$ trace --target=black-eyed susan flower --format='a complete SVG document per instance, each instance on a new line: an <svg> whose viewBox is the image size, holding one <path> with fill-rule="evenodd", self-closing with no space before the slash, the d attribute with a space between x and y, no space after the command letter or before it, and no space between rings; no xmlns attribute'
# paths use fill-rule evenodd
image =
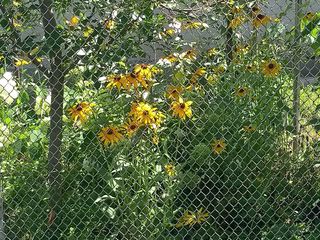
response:
<svg viewBox="0 0 320 240"><path fill-rule="evenodd" d="M131 103L130 112L127 114L131 117L136 118L137 114L137 110L138 102L133 102Z"/></svg>
<svg viewBox="0 0 320 240"><path fill-rule="evenodd" d="M18 66L16 67L27 65L31 63L29 60L21 59L19 59L15 61L15 66Z"/></svg>
<svg viewBox="0 0 320 240"><path fill-rule="evenodd" d="M116 87L119 91L122 88L126 88L127 86L126 78L122 75L119 75L113 74L107 77L108 85L107 83L107 88L111 88L109 89Z"/></svg>
<svg viewBox="0 0 320 240"><path fill-rule="evenodd" d="M254 16L258 15L261 11L261 10L258 5L255 5L251 7L251 12L252 16Z"/></svg>
<svg viewBox="0 0 320 240"><path fill-rule="evenodd" d="M312 12L309 12L302 18L309 21L311 21L315 18L316 14Z"/></svg>
<svg viewBox="0 0 320 240"><path fill-rule="evenodd" d="M168 37L173 37L176 32L177 31L173 28L168 28L166 29L162 32L160 34L165 37L167 36Z"/></svg>
<svg viewBox="0 0 320 240"><path fill-rule="evenodd" d="M92 27L88 26L83 33L83 35L86 39L87 38L94 32L94 29Z"/></svg>
<svg viewBox="0 0 320 240"><path fill-rule="evenodd" d="M228 26L230 28L235 29L242 25L245 21L246 20L245 17L241 16L239 16L234 18L233 18L230 22Z"/></svg>
<svg viewBox="0 0 320 240"><path fill-rule="evenodd" d="M271 20L271 18L270 17L259 13L260 14L258 14L254 17L253 22L252 21L253 26L257 28L268 24Z"/></svg>
<svg viewBox="0 0 320 240"><path fill-rule="evenodd" d="M274 60L266 60L262 65L262 71L265 76L270 77L274 77L278 75L281 69L281 67L279 63L278 63Z"/></svg>
<svg viewBox="0 0 320 240"><path fill-rule="evenodd" d="M178 117L184 120L187 116L189 119L192 115L192 111L191 107L192 101L185 101L180 97L178 101L176 101L172 102L171 107L172 112L173 110L173 115Z"/></svg>
<svg viewBox="0 0 320 240"><path fill-rule="evenodd" d="M69 21L69 23L68 21L69 26L74 27L79 24L80 18L77 16L72 16Z"/></svg>
<svg viewBox="0 0 320 240"><path fill-rule="evenodd" d="M218 139L214 141L213 141L212 145L214 153L218 154L218 155L222 153L225 149L226 148L226 144L224 139Z"/></svg>
<svg viewBox="0 0 320 240"><path fill-rule="evenodd" d="M146 78L144 79L148 80L152 79L154 75L160 72L160 69L155 66L154 66L150 64L138 64L134 67L133 72L133 73L137 74L143 78Z"/></svg>
<svg viewBox="0 0 320 240"><path fill-rule="evenodd" d="M250 133L254 132L256 129L256 127L254 125L250 124L245 126L244 125L243 129L245 132Z"/></svg>
<svg viewBox="0 0 320 240"><path fill-rule="evenodd" d="M169 163L170 164L166 164L164 167L166 174L171 177L174 176L175 176L176 172L175 167L173 164Z"/></svg>
<svg viewBox="0 0 320 240"><path fill-rule="evenodd" d="M170 63L174 63L178 61L179 60L178 57L173 54L171 54L167 56L161 59L164 59L162 60L169 62Z"/></svg>
<svg viewBox="0 0 320 240"><path fill-rule="evenodd" d="M226 70L226 66L223 64L219 64L218 66L214 67L214 70L216 74L221 74L225 72Z"/></svg>
<svg viewBox="0 0 320 240"><path fill-rule="evenodd" d="M234 51L235 49L235 53L240 54L244 54L248 53L248 52L250 48L251 47L247 44L239 44L235 47Z"/></svg>
<svg viewBox="0 0 320 240"><path fill-rule="evenodd" d="M181 56L183 59L194 60L196 60L197 56L196 50L194 49L191 49L187 50L188 51L182 53Z"/></svg>
<svg viewBox="0 0 320 240"><path fill-rule="evenodd" d="M144 88L147 88L148 85L144 78L140 75L136 73L132 72L125 75L126 81L126 83L129 90L130 87L134 87L132 88L137 89L140 83Z"/></svg>
<svg viewBox="0 0 320 240"><path fill-rule="evenodd" d="M220 77L216 74L212 74L210 75L206 78L208 83L212 85L213 84L215 84L219 81Z"/></svg>
<svg viewBox="0 0 320 240"><path fill-rule="evenodd" d="M218 55L219 51L215 48L211 48L207 50L208 57L209 55L210 57Z"/></svg>
<svg viewBox="0 0 320 240"><path fill-rule="evenodd" d="M152 123L150 125L153 129L154 130L156 131L159 127L165 118L165 116L161 111L157 110L156 109L156 113Z"/></svg>
<svg viewBox="0 0 320 240"><path fill-rule="evenodd" d="M199 28L203 29L208 27L209 26L205 23L194 21L188 21L182 24L182 28L183 30L194 29L201 29Z"/></svg>
<svg viewBox="0 0 320 240"><path fill-rule="evenodd" d="M152 137L152 139L151 139L153 143L153 144L158 145L159 143L159 138L158 134L155 133Z"/></svg>
<svg viewBox="0 0 320 240"><path fill-rule="evenodd" d="M115 21L111 19L107 19L106 21L105 19L104 26L107 30L111 30L115 28L116 22Z"/></svg>
<svg viewBox="0 0 320 240"><path fill-rule="evenodd" d="M206 71L205 67L201 67L197 69L193 74L191 78L191 84L193 84L197 83L197 80L206 73Z"/></svg>
<svg viewBox="0 0 320 240"><path fill-rule="evenodd" d="M85 102L81 102L68 109L71 119L75 122L79 122L82 124L86 122L89 118L93 111L93 107L96 105L93 103Z"/></svg>
<svg viewBox="0 0 320 240"><path fill-rule="evenodd" d="M170 85L167 87L167 91L166 94L167 98L172 99L176 99L177 101L181 95L183 91L183 88L180 86L176 86Z"/></svg>
<svg viewBox="0 0 320 240"><path fill-rule="evenodd" d="M123 135L122 135L117 127L111 126L107 126L103 128L102 129L99 133L98 136L101 142L105 145L113 145L117 143L123 139Z"/></svg>
<svg viewBox="0 0 320 240"><path fill-rule="evenodd" d="M140 127L138 122L130 120L125 124L125 129L126 133L129 137L133 136L137 131L139 128Z"/></svg>
<svg viewBox="0 0 320 240"><path fill-rule="evenodd" d="M247 95L248 93L248 88L244 87L240 87L236 89L235 94L237 97L243 97Z"/></svg>
<svg viewBox="0 0 320 240"><path fill-rule="evenodd" d="M137 104L134 114L134 119L136 119L140 124L149 125L154 124L157 116L157 108L154 107L147 103L141 102Z"/></svg>
<svg viewBox="0 0 320 240"><path fill-rule="evenodd" d="M206 221L209 216L209 213L202 210L204 209L202 208L199 210L194 212L190 211L186 211L178 220L178 221L175 225L176 228L181 228L179 227L187 226L191 227L196 224L200 224Z"/></svg>

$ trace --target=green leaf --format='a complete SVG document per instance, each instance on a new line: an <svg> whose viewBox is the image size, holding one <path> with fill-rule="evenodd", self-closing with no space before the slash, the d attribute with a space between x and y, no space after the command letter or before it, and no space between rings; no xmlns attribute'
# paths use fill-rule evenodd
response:
<svg viewBox="0 0 320 240"><path fill-rule="evenodd" d="M314 19L308 24L307 25L304 29L301 34L302 37L309 35L314 28L316 28L320 21L320 18L317 14L315 18L316 19Z"/></svg>

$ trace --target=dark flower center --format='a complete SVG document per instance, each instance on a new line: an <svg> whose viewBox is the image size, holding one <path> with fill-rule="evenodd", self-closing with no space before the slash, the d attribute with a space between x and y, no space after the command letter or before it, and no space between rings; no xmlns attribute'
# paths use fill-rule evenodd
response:
<svg viewBox="0 0 320 240"><path fill-rule="evenodd" d="M180 103L180 108L183 109L185 108L185 103Z"/></svg>
<svg viewBox="0 0 320 240"><path fill-rule="evenodd" d="M257 17L257 19L262 20L265 18L265 15L261 14L258 14Z"/></svg>
<svg viewBox="0 0 320 240"><path fill-rule="evenodd" d="M119 76L117 76L113 79L116 81L120 81L121 79L121 77Z"/></svg>
<svg viewBox="0 0 320 240"><path fill-rule="evenodd" d="M111 129L109 129L105 132L109 135L111 135L115 132Z"/></svg>
<svg viewBox="0 0 320 240"><path fill-rule="evenodd" d="M191 54L192 52L193 51L189 50L188 49L187 54Z"/></svg>
<svg viewBox="0 0 320 240"><path fill-rule="evenodd" d="M242 88L240 89L239 90L240 93L242 93L246 91Z"/></svg>
<svg viewBox="0 0 320 240"><path fill-rule="evenodd" d="M270 63L268 66L269 69L272 69L276 66L272 63Z"/></svg>
<svg viewBox="0 0 320 240"><path fill-rule="evenodd" d="M148 67L148 65L146 64L141 64L141 68L143 69L147 69Z"/></svg>
<svg viewBox="0 0 320 240"><path fill-rule="evenodd" d="M144 110L143 113L144 116L148 116L149 114L150 113L146 110Z"/></svg>
<svg viewBox="0 0 320 240"><path fill-rule="evenodd" d="M252 11L255 12L259 11L259 8L255 6L253 8L252 6Z"/></svg>
<svg viewBox="0 0 320 240"><path fill-rule="evenodd" d="M221 144L218 143L216 146L216 148L222 148Z"/></svg>
<svg viewBox="0 0 320 240"><path fill-rule="evenodd" d="M133 130L134 130L138 127L137 126L133 124L134 125L130 125L130 129Z"/></svg>
<svg viewBox="0 0 320 240"><path fill-rule="evenodd" d="M84 108L80 105L82 104L77 104L76 109L78 111L82 111L83 109Z"/></svg>
<svg viewBox="0 0 320 240"><path fill-rule="evenodd" d="M174 91L173 89L171 93L174 94L178 93L178 92L175 88Z"/></svg>
<svg viewBox="0 0 320 240"><path fill-rule="evenodd" d="M132 73L129 75L133 78L136 78L138 76L134 73Z"/></svg>

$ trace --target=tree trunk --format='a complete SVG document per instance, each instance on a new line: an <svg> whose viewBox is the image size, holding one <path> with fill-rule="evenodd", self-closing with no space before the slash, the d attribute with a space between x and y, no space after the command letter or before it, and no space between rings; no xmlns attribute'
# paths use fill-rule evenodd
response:
<svg viewBox="0 0 320 240"><path fill-rule="evenodd" d="M51 93L50 125L49 132L49 141L48 164L49 199L49 204L50 210L48 218L49 229L48 234L49 239L59 239L59 233L58 228L59 224L59 215L61 188L60 190L61 181L60 176L62 152L61 154L62 136L62 126L63 104L64 77L64 73L62 65L63 61L62 57L61 48L59 45L58 40L60 36L57 30L57 25L56 20L53 14L53 0L43 0L41 6L42 19L45 32L46 41L53 43L49 52L50 60L51 74L48 80Z"/></svg>
<svg viewBox="0 0 320 240"><path fill-rule="evenodd" d="M294 45L295 49L295 53L293 57L294 63L293 61L294 67L294 74L293 91L293 95L294 125L294 129L293 148L293 152L298 154L299 150L299 146L300 124L300 90L301 86L300 81L300 62L301 64L300 57L300 49L299 45L300 41L300 24L301 10L301 6L302 0L296 0L295 3L295 43Z"/></svg>

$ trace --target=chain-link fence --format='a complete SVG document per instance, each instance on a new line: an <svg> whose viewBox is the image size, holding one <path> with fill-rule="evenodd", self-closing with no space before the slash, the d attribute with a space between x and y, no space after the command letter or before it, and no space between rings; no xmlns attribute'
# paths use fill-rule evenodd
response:
<svg viewBox="0 0 320 240"><path fill-rule="evenodd" d="M0 154L1 158L0 211L0 239L50 239L193 240L238 240L320 240L320 184L319 180L320 128L320 84L320 4L318 0L227 1L223 0L202 1L109 0L1 0L0 5Z"/></svg>

